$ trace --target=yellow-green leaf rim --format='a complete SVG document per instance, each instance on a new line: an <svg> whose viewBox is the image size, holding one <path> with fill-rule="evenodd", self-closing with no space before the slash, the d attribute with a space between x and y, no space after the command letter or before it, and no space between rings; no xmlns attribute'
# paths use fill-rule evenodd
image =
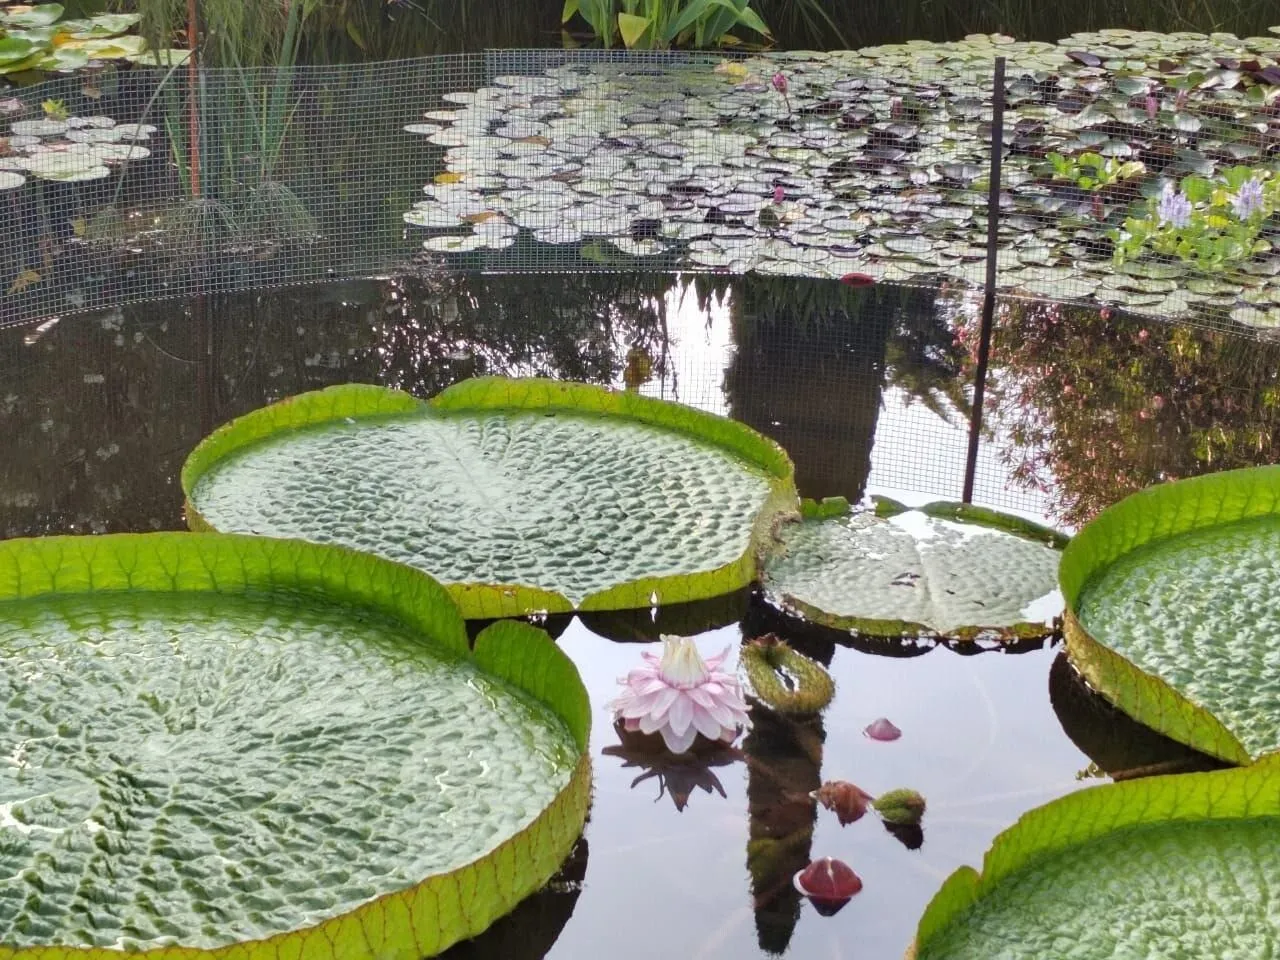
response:
<svg viewBox="0 0 1280 960"><path fill-rule="evenodd" d="M1280 465L1221 472L1158 485L1136 493L1105 510L1076 535L1064 551L1059 570L1059 582L1067 607L1064 626L1067 652L1073 664L1096 690L1136 720L1177 741L1229 762L1246 765L1253 757L1222 720L1159 677L1152 675L1107 645L1105 637L1093 637L1078 619L1079 602L1088 581L1133 550L1182 534L1244 520L1280 515Z"/></svg>
<svg viewBox="0 0 1280 960"><path fill-rule="evenodd" d="M1211 772L1152 777L1095 787L1070 794L1028 812L996 838L984 858L981 873L968 866L960 867L946 879L923 913L907 957L928 960L931 946L950 925L965 922L965 913L1005 881L1017 883L1017 873L1041 860L1121 831L1174 823L1193 829L1197 823L1280 818L1280 758L1272 756L1247 767ZM1105 924L1107 911L1123 905L1101 899L1109 895L1100 890L1096 922Z"/></svg>
<svg viewBox="0 0 1280 960"><path fill-rule="evenodd" d="M547 882L571 850L585 822L590 792L589 734L590 710L587 694L575 666L544 632L519 622L501 621L484 630L469 650L464 618L445 590L427 575L399 564L341 548L293 541L223 534L158 533L0 540L0 600L139 592L314 596L318 601L366 610L400 622L413 634L427 638L442 655L470 659L477 668L539 700L566 723L580 754L568 783L533 821L483 856L456 869L427 877L415 886L378 897L313 926L260 939L206 949L176 945L156 947L127 955L157 960L417 960L477 934ZM22 947L0 945L0 960L120 960L120 949L58 945Z"/></svg>
<svg viewBox="0 0 1280 960"><path fill-rule="evenodd" d="M193 494L200 479L229 457L253 445L286 432L337 421L371 420L433 411L452 414L499 412L556 412L634 421L680 434L722 450L766 476L769 490L767 500L756 514L748 549L730 563L690 573L647 577L618 583L582 598L575 609L585 611L623 609L650 605L653 597L662 605L719 597L754 582L763 558L774 546L775 525L781 516L795 515L798 503L791 460L777 444L743 424L683 405L588 384L532 378L481 377L460 382L425 402L399 391L367 384L345 384L296 396L249 413L220 427L202 441L188 457L181 474L188 526L197 532L215 529L194 505ZM445 585L467 618L492 618L574 610L576 606L561 593L529 584L460 582Z"/></svg>

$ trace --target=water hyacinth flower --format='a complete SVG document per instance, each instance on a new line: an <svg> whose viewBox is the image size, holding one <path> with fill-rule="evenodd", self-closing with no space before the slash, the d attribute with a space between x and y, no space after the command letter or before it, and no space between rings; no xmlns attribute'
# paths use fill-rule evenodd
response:
<svg viewBox="0 0 1280 960"><path fill-rule="evenodd" d="M1247 220L1256 214L1261 212L1263 205L1263 185L1259 178L1253 177L1241 185L1238 191L1230 200L1233 211L1240 220Z"/></svg>
<svg viewBox="0 0 1280 960"><path fill-rule="evenodd" d="M709 740L731 742L748 720L747 708L736 676L720 669L730 650L703 660L692 639L664 635L662 656L645 651L642 655L645 665L631 671L618 681L625 689L611 704L616 716L623 721L626 730L660 734L667 748L677 754L687 751L700 733Z"/></svg>
<svg viewBox="0 0 1280 960"><path fill-rule="evenodd" d="M1192 213L1192 205L1184 193L1175 190L1172 183L1166 183L1161 193L1156 212L1160 224L1169 224L1177 228L1183 228L1189 224Z"/></svg>

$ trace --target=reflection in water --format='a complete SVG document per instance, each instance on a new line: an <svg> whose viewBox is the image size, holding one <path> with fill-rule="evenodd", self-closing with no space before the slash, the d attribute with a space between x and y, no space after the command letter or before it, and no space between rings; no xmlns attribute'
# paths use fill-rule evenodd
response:
<svg viewBox="0 0 1280 960"><path fill-rule="evenodd" d="M458 944L439 955L442 960L490 960L495 957L504 960L541 960L551 948L572 916L586 877L589 852L586 837L580 837L556 875L540 890L524 900L510 913L502 917L478 937Z"/></svg>
<svg viewBox="0 0 1280 960"><path fill-rule="evenodd" d="M1280 458L1280 345L1212 331L1109 315L1097 310L1017 301L1005 303L992 348L996 367L988 408L1008 427L1010 444L1004 455L1016 481L1027 489L1050 489L1051 512L1068 526L1079 527L1106 506L1152 483L1226 469L1274 462Z"/></svg>
<svg viewBox="0 0 1280 960"><path fill-rule="evenodd" d="M1162 735L1130 718L1092 690L1071 664L1064 651L1055 658L1049 673L1049 698L1065 733L1092 761L1101 774L1117 781L1158 774L1193 772L1224 768L1226 764ZM1099 775L1087 770L1086 775Z"/></svg>
<svg viewBox="0 0 1280 960"><path fill-rule="evenodd" d="M721 741L712 741L700 736L688 750L680 754L671 753L659 735L626 730L623 720L616 720L613 726L620 742L603 749L602 754L624 760L623 768L640 768L644 771L631 781L632 789L653 778L657 778L658 792L655 802L668 794L677 810L684 811L694 790L699 789L708 794L715 792L727 800L727 795L713 768L727 766L743 758L740 751Z"/></svg>

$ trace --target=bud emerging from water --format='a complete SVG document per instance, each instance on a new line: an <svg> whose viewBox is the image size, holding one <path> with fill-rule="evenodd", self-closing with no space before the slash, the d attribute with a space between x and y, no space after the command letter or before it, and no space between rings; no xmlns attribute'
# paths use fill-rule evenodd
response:
<svg viewBox="0 0 1280 960"><path fill-rule="evenodd" d="M919 824L926 809L926 802L918 792L908 789L895 789L882 795L873 801L872 806L886 822L899 825Z"/></svg>
<svg viewBox="0 0 1280 960"><path fill-rule="evenodd" d="M843 826L856 821L862 817L873 797L849 781L828 781L809 795L827 809L836 813L839 822Z"/></svg>
<svg viewBox="0 0 1280 960"><path fill-rule="evenodd" d="M811 862L809 866L795 875L793 881L797 890L810 898L818 912L825 916L830 916L839 910L856 894L862 889L862 882L849 866L841 861L828 857Z"/></svg>
<svg viewBox="0 0 1280 960"><path fill-rule="evenodd" d="M773 87L776 91L785 96L788 92L788 81L785 75L779 71L774 74L771 81Z"/></svg>

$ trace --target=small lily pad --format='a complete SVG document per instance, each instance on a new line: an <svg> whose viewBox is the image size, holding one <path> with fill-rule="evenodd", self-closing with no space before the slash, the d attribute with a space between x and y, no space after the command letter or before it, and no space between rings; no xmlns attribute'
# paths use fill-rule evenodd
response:
<svg viewBox="0 0 1280 960"><path fill-rule="evenodd" d="M1025 520L959 504L936 503L886 517L864 510L822 519L808 519L783 531L784 554L768 561L763 582L767 596L784 608L825 626L879 636L936 635L968 639L986 631L1017 638L1048 633L1048 623L1062 610L1055 583L1062 536Z"/></svg>

